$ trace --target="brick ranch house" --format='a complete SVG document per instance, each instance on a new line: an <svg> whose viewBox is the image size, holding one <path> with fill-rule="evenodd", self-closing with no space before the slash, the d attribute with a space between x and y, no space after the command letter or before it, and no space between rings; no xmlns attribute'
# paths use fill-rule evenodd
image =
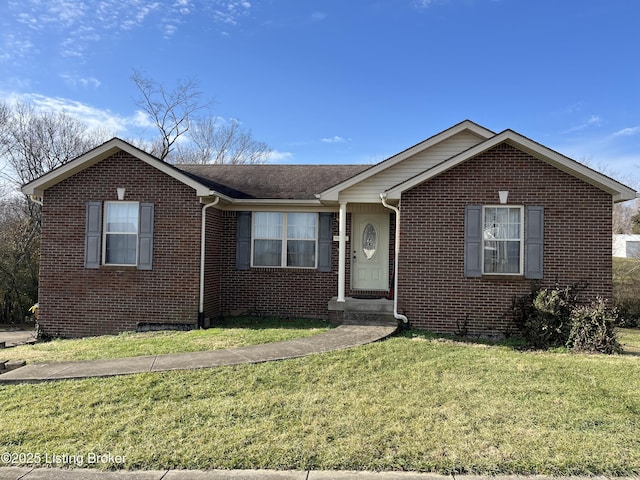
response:
<svg viewBox="0 0 640 480"><path fill-rule="evenodd" d="M533 280L545 284L587 282L586 297L612 297L612 203L635 198L636 191L513 131L494 132L467 120L375 165L170 165L116 138L24 186L23 192L42 205L42 239L39 301L41 329L47 334L69 337L114 333L135 329L139 323L203 326L220 317L248 313L294 317L341 318L356 298L380 297L368 306L389 308L400 321L409 321L413 327L451 333L464 321L470 334L499 335L514 329L509 311L513 296L529 293Z"/></svg>

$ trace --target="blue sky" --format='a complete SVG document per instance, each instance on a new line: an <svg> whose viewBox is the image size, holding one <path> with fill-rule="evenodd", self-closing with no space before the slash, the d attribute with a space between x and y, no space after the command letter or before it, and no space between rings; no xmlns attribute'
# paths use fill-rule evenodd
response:
<svg viewBox="0 0 640 480"><path fill-rule="evenodd" d="M178 79L196 79L219 117L236 119L274 149L273 161L291 163L367 163L379 161L467 118L497 132L509 128L594 167L606 166L620 178L640 179L640 3L636 0L330 0L3 0L0 4L0 99L23 98L46 108L60 108L93 124L106 126L125 139L155 133L135 107L136 88L130 78L134 68L171 88Z"/></svg>

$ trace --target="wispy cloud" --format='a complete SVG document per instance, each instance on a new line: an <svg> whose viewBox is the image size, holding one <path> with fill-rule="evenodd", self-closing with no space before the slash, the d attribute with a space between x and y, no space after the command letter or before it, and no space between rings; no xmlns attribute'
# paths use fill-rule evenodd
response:
<svg viewBox="0 0 640 480"><path fill-rule="evenodd" d="M337 143L344 143L348 141L348 140L343 137L339 136L332 136L334 137L329 137L323 138L320 140L324 143L336 144Z"/></svg>
<svg viewBox="0 0 640 480"><path fill-rule="evenodd" d="M2 25L4 31L0 36L0 62L8 62L35 55L42 51L55 48L60 57L81 60L91 51L91 45L99 41L116 37L119 32L132 30L145 25L155 26L162 37L169 40L186 21L187 17L198 13L209 16L216 22L227 25L236 25L242 17L248 15L252 4L247 0L212 0L203 4L190 0L101 0L97 2L82 2L75 0L9 0L8 10L13 22L5 21Z"/></svg>
<svg viewBox="0 0 640 480"><path fill-rule="evenodd" d="M624 128L618 131L613 134L615 136L631 136L635 135L640 134L640 126L634 126L636 127L632 127Z"/></svg>
<svg viewBox="0 0 640 480"><path fill-rule="evenodd" d="M213 3L212 13L215 20L222 23L230 25L237 25L240 18L248 14L252 4L246 0L215 0Z"/></svg>
<svg viewBox="0 0 640 480"><path fill-rule="evenodd" d="M87 77L69 74L61 74L60 77L69 85L73 87L77 87L78 86L86 88L92 87L93 88L98 88L101 84L100 80L93 77Z"/></svg>
<svg viewBox="0 0 640 480"><path fill-rule="evenodd" d="M31 40L27 38L19 37L11 33L5 32L2 39L3 47L0 51L0 62L7 62L13 59L22 59L34 53L38 52Z"/></svg>
<svg viewBox="0 0 640 480"><path fill-rule="evenodd" d="M602 120L600 116L596 115L591 115L588 119L579 124L572 127L564 131L563 133L572 133L584 130L591 127L598 127L602 125Z"/></svg>
<svg viewBox="0 0 640 480"><path fill-rule="evenodd" d="M113 134L129 136L137 134L141 130L147 129L153 125L149 118L142 112L136 111L129 116L118 115L108 110L97 108L78 101L60 97L49 97L44 95L32 93L28 94L6 93L0 92L0 100L11 102L19 101L30 103L39 111L58 112L63 112L85 123L90 129L105 130Z"/></svg>

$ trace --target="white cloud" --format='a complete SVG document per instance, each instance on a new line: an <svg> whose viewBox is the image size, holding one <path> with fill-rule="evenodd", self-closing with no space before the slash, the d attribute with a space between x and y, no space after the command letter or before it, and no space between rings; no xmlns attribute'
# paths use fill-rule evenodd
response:
<svg viewBox="0 0 640 480"><path fill-rule="evenodd" d="M29 38L19 37L11 33L5 33L3 40L3 48L0 49L0 62L5 61L7 62L17 58L21 59L39 51L34 45Z"/></svg>
<svg viewBox="0 0 640 480"><path fill-rule="evenodd" d="M640 126L636 126L634 127L630 127L622 129L618 131L613 134L615 136L630 136L638 134L640 134Z"/></svg>
<svg viewBox="0 0 640 480"><path fill-rule="evenodd" d="M335 136L331 137L323 138L320 140L324 143L329 143L333 144L338 143L344 143L348 141L348 140L343 137L339 136Z"/></svg>
<svg viewBox="0 0 640 480"><path fill-rule="evenodd" d="M221 23L232 25L237 25L240 18L248 14L251 7L251 3L245 0L214 0L215 5L212 11L213 16L215 20Z"/></svg>
<svg viewBox="0 0 640 480"><path fill-rule="evenodd" d="M0 99L10 102L20 101L30 103L39 111L63 112L83 122L91 129L104 130L112 134L122 136L135 136L148 129L154 127L153 123L145 113L139 110L135 111L129 116L120 115L107 110L94 107L75 100L59 97L48 97L37 93L23 94L0 92Z"/></svg>
<svg viewBox="0 0 640 480"><path fill-rule="evenodd" d="M135 126L144 128L153 127L155 126L150 116L145 112L141 110L136 110L132 118L132 122Z"/></svg>
<svg viewBox="0 0 640 480"><path fill-rule="evenodd" d="M0 61L8 62L20 58L25 58L39 53L38 45L48 43L47 47L57 47L59 54L64 57L81 60L91 51L91 45L96 42L115 37L122 31L132 30L146 24L153 24L165 39L171 38L185 22L186 17L196 14L209 15L217 23L237 25L241 17L248 15L252 5L248 0L212 0L200 3L189 0L160 1L156 0L101 0L97 2L82 2L75 0L9 0L7 9L10 16L18 21L4 25L4 32L0 36Z"/></svg>
<svg viewBox="0 0 640 480"><path fill-rule="evenodd" d="M67 74L61 74L60 76L69 86L76 87L78 86L86 88L90 87L97 88L101 85L101 82L97 79L93 77L84 77L75 75Z"/></svg>
<svg viewBox="0 0 640 480"><path fill-rule="evenodd" d="M602 120L600 116L596 115L591 115L588 119L579 124L564 131L563 133L572 133L586 129L590 127L598 127L602 125Z"/></svg>
<svg viewBox="0 0 640 480"><path fill-rule="evenodd" d="M290 152L285 152L275 151L276 150L272 151L268 154L268 162L271 163L276 163L280 162L284 163L294 158L294 154Z"/></svg>

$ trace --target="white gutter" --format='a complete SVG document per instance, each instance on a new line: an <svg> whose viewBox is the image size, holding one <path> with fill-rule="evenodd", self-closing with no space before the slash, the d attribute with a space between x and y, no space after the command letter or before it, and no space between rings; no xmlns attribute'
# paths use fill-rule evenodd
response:
<svg viewBox="0 0 640 480"><path fill-rule="evenodd" d="M198 323L198 327L204 327L204 291L205 269L205 257L206 251L205 247L206 235L206 212L208 208L217 205L221 197L216 196L214 201L205 205L202 207L201 230L201 243L200 266L200 281L199 302Z"/></svg>
<svg viewBox="0 0 640 480"><path fill-rule="evenodd" d="M396 220L395 231L395 247L394 270L394 296L393 294L394 309L393 314L395 319L402 320L405 325L409 323L408 317L398 313L398 280L399 274L398 270L400 247L400 211L397 207L390 205L386 202L386 193L381 193L380 196L383 206L394 211Z"/></svg>

